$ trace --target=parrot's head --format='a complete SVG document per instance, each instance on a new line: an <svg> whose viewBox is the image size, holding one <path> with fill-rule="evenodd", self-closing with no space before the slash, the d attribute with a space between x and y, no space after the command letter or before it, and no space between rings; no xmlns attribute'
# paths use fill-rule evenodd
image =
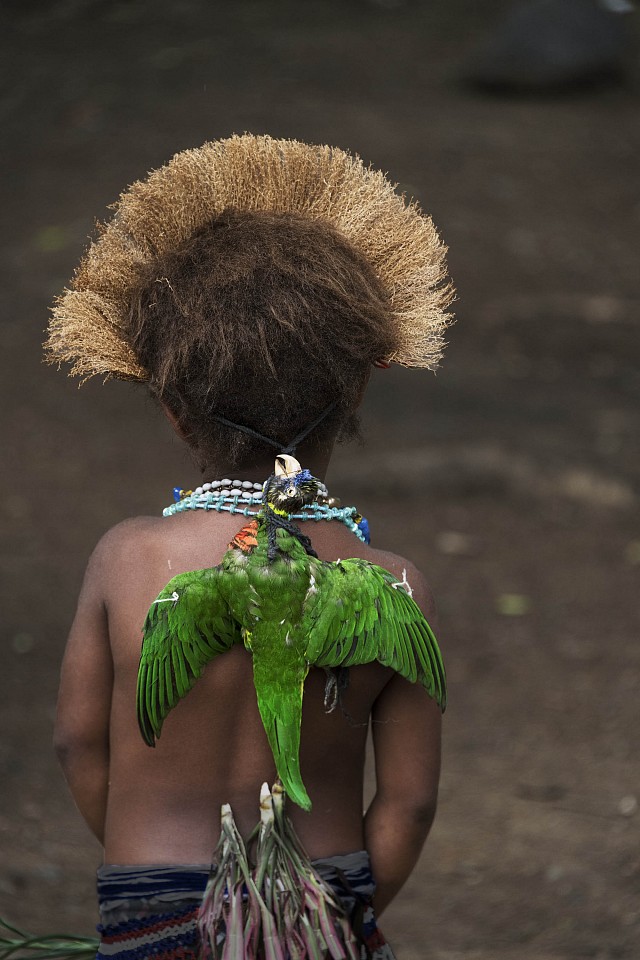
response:
<svg viewBox="0 0 640 960"><path fill-rule="evenodd" d="M303 469L295 458L289 455L281 454L276 458L274 474L266 481L263 491L263 499L268 506L277 513L284 514L296 513L303 505L310 503L317 497L320 481L312 475L308 469Z"/></svg>

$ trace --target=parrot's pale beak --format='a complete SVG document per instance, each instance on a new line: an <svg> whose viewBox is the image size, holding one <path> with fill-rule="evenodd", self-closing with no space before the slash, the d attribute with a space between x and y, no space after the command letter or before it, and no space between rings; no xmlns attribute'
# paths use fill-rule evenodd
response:
<svg viewBox="0 0 640 960"><path fill-rule="evenodd" d="M302 471L300 463L292 456L285 454L280 454L275 461L275 468L274 472L276 477L288 477L293 476Z"/></svg>

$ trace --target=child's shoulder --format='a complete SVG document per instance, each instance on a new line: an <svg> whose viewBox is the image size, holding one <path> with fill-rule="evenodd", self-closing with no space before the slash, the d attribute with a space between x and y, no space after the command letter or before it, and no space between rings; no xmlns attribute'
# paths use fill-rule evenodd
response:
<svg viewBox="0 0 640 960"><path fill-rule="evenodd" d="M108 556L133 549L145 549L153 540L157 540L162 534L163 528L166 532L166 520L163 524L163 518L152 516L136 516L119 522L104 533L100 538L94 550L94 554Z"/></svg>
<svg viewBox="0 0 640 960"><path fill-rule="evenodd" d="M106 531L99 539L92 552L87 565L87 579L103 577L106 571L117 569L122 575L126 575L127 568L139 565L142 555L147 556L154 543L158 543L162 536L162 518L150 516L138 516L121 521Z"/></svg>
<svg viewBox="0 0 640 960"><path fill-rule="evenodd" d="M141 565L148 566L152 563L154 553L159 552L164 555L169 541L173 541L176 536L184 542L185 524L170 524L163 518L152 516L138 516L121 521L103 534L96 546L89 561L87 572L88 578L99 578L104 581L115 572L120 580L139 573ZM358 550L344 550L346 543L341 543L342 548L336 556L356 555L390 571L401 582L407 582L414 599L432 625L436 618L436 606L433 594L425 576L411 560L393 552L360 545ZM225 542L229 537L223 536Z"/></svg>

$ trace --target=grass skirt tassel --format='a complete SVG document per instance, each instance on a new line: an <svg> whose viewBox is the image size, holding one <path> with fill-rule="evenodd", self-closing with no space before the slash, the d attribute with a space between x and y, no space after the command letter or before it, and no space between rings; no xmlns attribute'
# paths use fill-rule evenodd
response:
<svg viewBox="0 0 640 960"><path fill-rule="evenodd" d="M227 804L222 807L220 840L215 854L215 866L205 892L198 920L205 960L323 960L327 956L334 960L359 960L360 951L346 914L332 891L313 868L284 810L284 791L278 782L270 791L266 782L262 787L260 800L261 820L249 840L249 848L255 844L254 864L250 863L246 847L236 827L231 809Z"/></svg>

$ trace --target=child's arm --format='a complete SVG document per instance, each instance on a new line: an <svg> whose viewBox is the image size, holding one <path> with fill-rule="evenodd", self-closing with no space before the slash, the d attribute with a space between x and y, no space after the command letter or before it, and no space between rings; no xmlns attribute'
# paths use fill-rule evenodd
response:
<svg viewBox="0 0 640 960"><path fill-rule="evenodd" d="M373 874L377 884L374 907L378 916L397 894L415 866L435 816L440 768L441 713L436 703L418 683L412 684L396 673L377 698L372 715L372 732L375 757L376 793L365 815L365 844L371 858ZM433 603L423 578L413 570L409 578L414 590L414 595L433 628L435 616Z"/></svg>
<svg viewBox="0 0 640 960"><path fill-rule="evenodd" d="M109 775L109 724L113 676L113 667L109 641L107 619L101 588L105 549L103 540L90 559L63 660L54 737L54 746L75 803L88 825L99 841L103 842Z"/></svg>

